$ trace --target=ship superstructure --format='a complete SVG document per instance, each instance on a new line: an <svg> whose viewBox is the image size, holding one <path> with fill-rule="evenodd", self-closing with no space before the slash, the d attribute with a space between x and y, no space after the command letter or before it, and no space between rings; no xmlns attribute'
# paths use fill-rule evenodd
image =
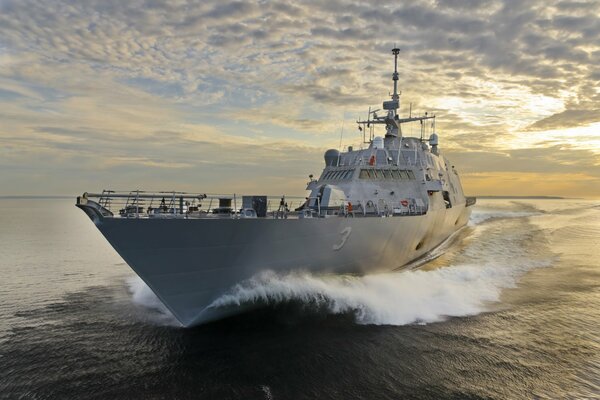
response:
<svg viewBox="0 0 600 400"><path fill-rule="evenodd" d="M303 270L318 273L366 273L398 269L432 250L467 222L475 198L465 198L457 170L440 153L438 136L435 132L435 115L399 117L400 101L397 66L399 49L394 49L393 93L390 100L383 102L383 110L369 110L368 119L357 121L368 147L343 151L332 149L325 151L325 168L316 180L311 176L307 188L310 193L306 198L273 197L262 195L216 195L176 192L151 193L140 191L120 193L108 190L95 194L87 193L77 198L77 204L92 220L105 237L130 266L149 286L185 327L239 312L242 308L220 308L213 302L236 284L266 270L281 272ZM421 137L404 137L401 127L408 123L419 123ZM385 128L385 136L375 136L376 125ZM426 123L431 127L429 138L424 137Z"/></svg>

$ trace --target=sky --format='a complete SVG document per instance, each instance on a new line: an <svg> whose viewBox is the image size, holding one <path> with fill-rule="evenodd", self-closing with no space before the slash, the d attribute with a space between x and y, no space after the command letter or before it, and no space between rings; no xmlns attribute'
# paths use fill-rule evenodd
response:
<svg viewBox="0 0 600 400"><path fill-rule="evenodd" d="M462 0L360 1L320 0L303 2L154 0L0 1L0 195L70 195L109 189L177 190L195 192L303 195L309 173L319 175L324 165L323 152L329 148L361 147L362 137L354 121L366 117L369 107L380 108L392 89L393 46L401 48L399 63L401 115L435 113L441 151L460 172L465 192L471 195L537 195L600 198L600 1L530 1ZM419 135L418 126L405 128L404 135Z"/></svg>

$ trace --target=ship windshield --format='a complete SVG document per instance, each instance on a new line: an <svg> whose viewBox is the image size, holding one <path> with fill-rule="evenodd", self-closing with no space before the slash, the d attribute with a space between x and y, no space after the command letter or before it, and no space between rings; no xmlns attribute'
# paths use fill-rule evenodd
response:
<svg viewBox="0 0 600 400"><path fill-rule="evenodd" d="M323 174L321 180L344 180L351 179L354 173L354 169L343 169L345 170L328 171ZM369 178L366 174L365 170L361 170L360 179L367 179Z"/></svg>
<svg viewBox="0 0 600 400"><path fill-rule="evenodd" d="M415 180L414 173L412 170L379 169L369 169L365 168L360 170L359 179L376 179L383 180L381 179L392 180ZM340 179L347 179L352 177L353 170L347 171L349 175L344 176Z"/></svg>

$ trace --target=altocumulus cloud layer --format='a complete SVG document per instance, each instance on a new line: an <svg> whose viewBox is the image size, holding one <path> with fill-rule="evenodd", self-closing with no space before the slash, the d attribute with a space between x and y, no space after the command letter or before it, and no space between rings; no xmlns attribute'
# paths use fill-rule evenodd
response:
<svg viewBox="0 0 600 400"><path fill-rule="evenodd" d="M391 59L389 51L395 44L402 48L400 70L404 113L410 100L414 112L432 111L439 117L437 127L447 154L461 168L467 191L474 194L550 194L599 197L600 185L600 2L546 1L511 2L463 0L392 2L308 1L292 5L286 2L153 0L27 1L1 0L0 9L0 194L42 194L73 193L110 187L209 191L245 191L259 186L264 192L299 194L308 174L320 171L322 150L340 145L340 129L344 125L343 145L359 145L361 140L352 123L370 105L376 106L390 90Z"/></svg>

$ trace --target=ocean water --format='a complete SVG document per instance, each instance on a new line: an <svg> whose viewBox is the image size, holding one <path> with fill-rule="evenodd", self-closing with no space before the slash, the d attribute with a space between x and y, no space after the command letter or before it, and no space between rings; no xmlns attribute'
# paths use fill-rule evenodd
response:
<svg viewBox="0 0 600 400"><path fill-rule="evenodd" d="M600 398L600 201L566 200L479 200L469 224L425 263L406 271L364 276L315 276L300 272L282 275L267 272L237 286L215 301L214 307L256 302L264 306L226 320L190 329L182 329L151 292L109 246L85 215L73 206L73 200L2 200L0 221L0 398L47 399L79 398L92 399L419 399Z"/></svg>

